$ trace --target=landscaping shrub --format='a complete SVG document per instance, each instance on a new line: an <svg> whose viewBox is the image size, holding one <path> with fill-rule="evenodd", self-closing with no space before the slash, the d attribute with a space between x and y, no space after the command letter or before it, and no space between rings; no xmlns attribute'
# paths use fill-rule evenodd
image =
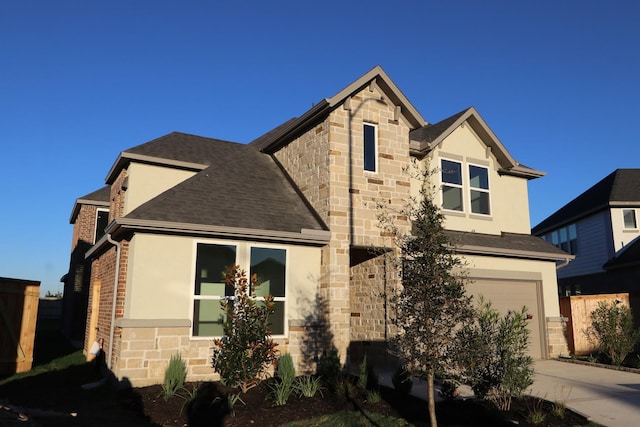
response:
<svg viewBox="0 0 640 427"><path fill-rule="evenodd" d="M259 285L255 274L248 280L245 271L236 265L228 267L224 275L226 284L234 288L234 296L228 300L221 301L221 306L227 317L223 325L223 337L214 341L212 364L215 371L219 373L223 382L227 385L233 387L240 387L243 393L255 386L263 379L269 365L275 364L277 357L276 345L271 338L271 333L269 327L269 317L274 311L275 306L271 295L264 296L264 301L256 300L255 290Z"/></svg>
<svg viewBox="0 0 640 427"><path fill-rule="evenodd" d="M285 405L294 390L294 382L296 375L293 359L289 353L282 354L278 361L276 376L276 381L271 386L271 395L274 400L275 405L278 406Z"/></svg>
<svg viewBox="0 0 640 427"><path fill-rule="evenodd" d="M591 315L592 326L587 330L587 334L590 340L599 346L600 350L608 357L611 363L617 366L621 365L626 357L634 348L640 337L640 330L634 328L632 312L630 308L617 302L613 302L609 303L601 301Z"/></svg>
<svg viewBox="0 0 640 427"><path fill-rule="evenodd" d="M179 353L171 356L169 363L164 374L164 381L162 385L163 395L165 399L167 399L175 395L177 391L181 390L183 388L186 376L186 366Z"/></svg>
<svg viewBox="0 0 640 427"><path fill-rule="evenodd" d="M315 377L308 375L297 377L294 387L297 392L299 396L308 397L310 398L315 396L319 391L323 398L322 390L321 381L320 377Z"/></svg>
<svg viewBox="0 0 640 427"><path fill-rule="evenodd" d="M529 342L529 332L527 328L527 310L525 306L519 311L510 311L502 317L487 301L480 297L478 306L474 312L473 320L465 324L458 333L458 339L466 344L467 350L455 355L460 368L462 381L470 385L478 397L492 399L501 410L509 410L512 398L522 396L525 391L533 382L533 359L526 353Z"/></svg>
<svg viewBox="0 0 640 427"><path fill-rule="evenodd" d="M338 351L334 346L331 349L324 351L318 362L318 366L317 371L319 375L323 377L329 386L335 389L341 377L341 365Z"/></svg>

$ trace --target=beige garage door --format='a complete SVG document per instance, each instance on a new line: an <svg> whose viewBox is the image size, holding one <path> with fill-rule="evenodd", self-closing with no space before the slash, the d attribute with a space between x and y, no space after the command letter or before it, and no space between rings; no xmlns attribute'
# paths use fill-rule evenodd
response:
<svg viewBox="0 0 640 427"><path fill-rule="evenodd" d="M483 295L485 300L490 300L493 307L503 314L511 310L519 310L522 306L526 306L532 318L528 322L528 328L530 331L530 340L529 353L535 359L540 359L546 357L544 340L543 325L544 313L542 309L541 298L538 283L530 281L496 280L482 279L472 279L471 283L468 283L467 287L470 294L474 296Z"/></svg>

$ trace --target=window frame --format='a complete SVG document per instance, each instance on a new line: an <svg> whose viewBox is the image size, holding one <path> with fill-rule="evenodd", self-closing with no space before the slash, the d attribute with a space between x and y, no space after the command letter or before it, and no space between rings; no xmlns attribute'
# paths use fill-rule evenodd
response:
<svg viewBox="0 0 640 427"><path fill-rule="evenodd" d="M468 175L467 179L469 190L469 213L474 215L491 216L492 212L491 191L491 179L489 171L489 167L471 162L467 162L467 168ZM472 192L474 191L481 192L487 194L488 202L488 213L478 212L473 212L473 201ZM480 187L476 187L472 186L471 179L471 169L472 167L485 170L486 172L487 186L486 190ZM464 178L463 181L464 184Z"/></svg>
<svg viewBox="0 0 640 427"><path fill-rule="evenodd" d="M365 172L376 173L378 172L378 126L372 123L363 123L362 131L363 135L362 142L363 140L363 169ZM367 127L371 128L373 133L373 142L372 140L373 147L369 147L370 144L367 143L367 136L368 134L366 130ZM367 161L368 157L367 155L371 148L373 149L372 157L373 165L373 169L367 169Z"/></svg>
<svg viewBox="0 0 640 427"><path fill-rule="evenodd" d="M465 192L464 185L465 181L464 166L464 162L460 160L456 160L448 158L442 157L440 159L440 175L441 189L440 194L441 200L441 204L440 206L443 211L460 213L465 211ZM444 193L444 187L456 188L460 190L460 210L454 209L449 209L444 207L445 200ZM444 168L443 163L445 161L458 164L460 168L460 184L445 181L443 175Z"/></svg>
<svg viewBox="0 0 640 427"><path fill-rule="evenodd" d="M623 230L638 230L638 224L637 220L636 209L634 208L631 208L627 209L622 209ZM626 216L627 213L632 213L633 215L633 224L632 228L627 226L627 221Z"/></svg>
<svg viewBox="0 0 640 427"><path fill-rule="evenodd" d="M107 215L107 219L105 229L109 224L109 209L107 208L102 208L100 207L96 209L96 213L95 218L93 230L94 232L93 241L94 245L99 239L103 237L106 233L102 229L102 234L99 238L98 236L98 227L99 213L104 211Z"/></svg>
<svg viewBox="0 0 640 427"><path fill-rule="evenodd" d="M271 334L272 338L286 338L288 335L288 318L289 314L288 303L288 298L290 279L290 248L285 245L271 244L256 242L248 242L225 240L208 241L204 240L195 240L192 260L191 291L191 305L189 314L189 318L191 322L190 331L190 339L195 340L209 340L222 337L214 335L194 335L195 319L195 305L197 300L209 300L220 301L234 298L224 295L196 295L197 263L198 249L198 245L224 246L234 246L236 252L235 263L245 270L249 279L251 274L251 248L274 249L285 250L284 296L278 297L274 297L274 302L282 302L284 310L283 319L282 334ZM264 297L257 296L256 301L264 301Z"/></svg>

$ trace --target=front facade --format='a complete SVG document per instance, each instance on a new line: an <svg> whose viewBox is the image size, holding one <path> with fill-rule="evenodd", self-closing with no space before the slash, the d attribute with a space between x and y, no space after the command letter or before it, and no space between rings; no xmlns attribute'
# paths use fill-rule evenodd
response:
<svg viewBox="0 0 640 427"><path fill-rule="evenodd" d="M640 169L617 169L533 228L532 233L539 236L558 247L575 255L575 259L558 271L559 291L560 296L606 293L628 292L637 293L636 277L638 277L637 265L640 260L636 248L640 234Z"/></svg>
<svg viewBox="0 0 640 427"><path fill-rule="evenodd" d="M529 234L527 181L543 174L517 163L472 107L433 126L427 123L380 67L376 67L334 96L323 100L298 118L293 119L246 145L175 133L122 152L106 177L110 190L109 223L104 237L85 254L92 262L90 300L85 345L87 352L95 341L104 348L109 366L120 379L126 377L134 384L160 383L170 356L178 351L187 362L189 380L211 379L211 339L222 334L219 301L230 292L221 282L220 270L233 262L257 275L277 301L272 328L280 351L290 351L300 370L311 370L324 348L334 345L345 363L358 363L363 354L385 354L371 350L383 346L393 331L387 298L399 282L384 254L395 249L390 237L379 229L377 215L382 205L390 212L399 212L418 188L407 170L419 163L437 169L434 195L443 207L448 231L468 266L470 293L486 295L501 311L527 305L531 311L532 355L541 359L565 352L556 289L555 263L571 256ZM395 218L398 228L409 231L409 219L398 213Z"/></svg>

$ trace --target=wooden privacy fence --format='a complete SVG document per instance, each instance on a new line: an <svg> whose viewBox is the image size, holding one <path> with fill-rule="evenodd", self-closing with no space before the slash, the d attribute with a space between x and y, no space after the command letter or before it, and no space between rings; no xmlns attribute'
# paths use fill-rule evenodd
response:
<svg viewBox="0 0 640 427"><path fill-rule="evenodd" d="M33 362L33 355L40 287L40 282L4 278L0 278L0 375L9 375L30 370Z"/></svg>
<svg viewBox="0 0 640 427"><path fill-rule="evenodd" d="M600 302L612 303L616 301L629 307L629 293L617 293L615 294L607 294L561 297L560 300L560 312L562 316L568 319L566 331L567 333L567 341L570 353L574 355L583 355L592 353L596 349L594 344L589 341L585 332L592 326L591 319L591 314L598 306Z"/></svg>

